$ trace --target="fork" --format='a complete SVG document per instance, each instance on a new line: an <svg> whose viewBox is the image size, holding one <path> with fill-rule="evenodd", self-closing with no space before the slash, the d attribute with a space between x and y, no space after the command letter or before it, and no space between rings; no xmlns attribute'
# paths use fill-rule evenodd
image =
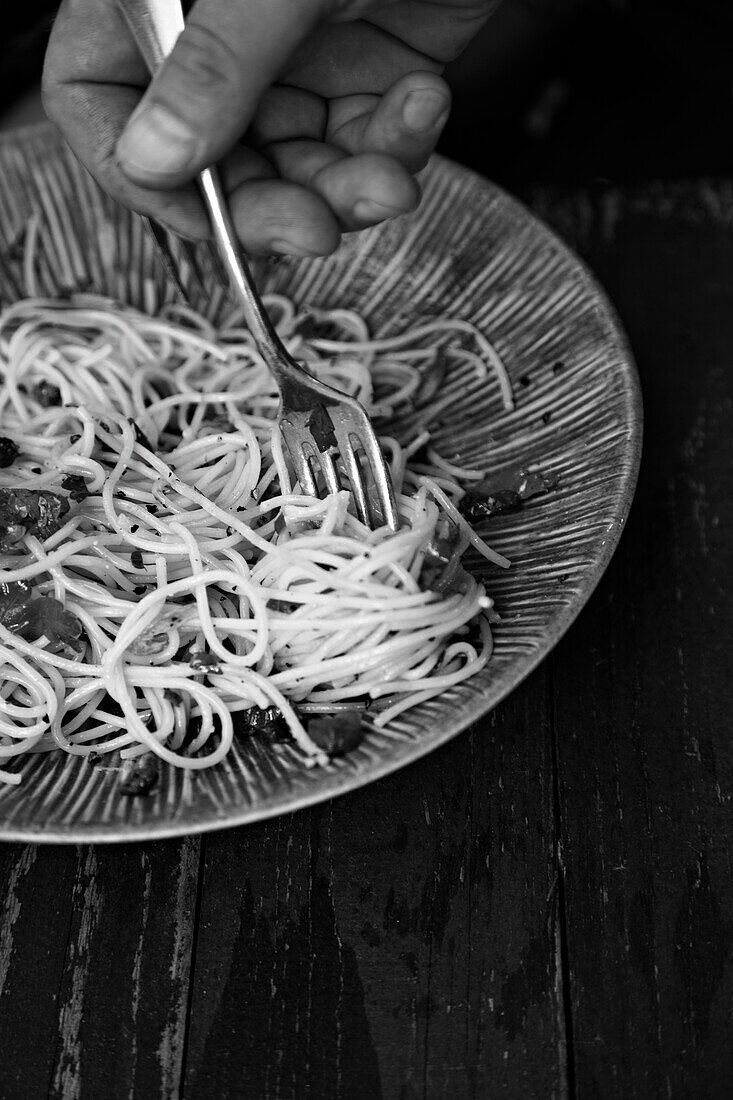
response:
<svg viewBox="0 0 733 1100"><path fill-rule="evenodd" d="M272 324L239 246L216 167L210 167L199 174L198 181L211 224L216 250L258 348L280 391L280 403L277 422L296 478L303 492L315 496L340 491L345 474L357 515L367 526L397 528L397 513L391 477L375 433L363 406L357 401L315 378L289 354ZM117 0L150 72L155 75L172 49L185 24L180 0ZM170 262L165 265L181 288L169 250L162 248ZM156 242L161 246L162 235L155 233Z"/></svg>

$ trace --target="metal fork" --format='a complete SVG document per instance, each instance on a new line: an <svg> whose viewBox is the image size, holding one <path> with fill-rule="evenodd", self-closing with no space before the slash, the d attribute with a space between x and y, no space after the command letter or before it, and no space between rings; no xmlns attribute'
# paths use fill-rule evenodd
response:
<svg viewBox="0 0 733 1100"><path fill-rule="evenodd" d="M200 174L198 181L209 216L218 255L259 349L281 392L278 425L296 477L304 493L314 495L349 488L359 518L368 526L397 528L395 497L389 471L369 418L359 402L312 377L287 351L270 320L240 250L216 168L208 168ZM157 73L185 25L180 0L117 0L150 72Z"/></svg>

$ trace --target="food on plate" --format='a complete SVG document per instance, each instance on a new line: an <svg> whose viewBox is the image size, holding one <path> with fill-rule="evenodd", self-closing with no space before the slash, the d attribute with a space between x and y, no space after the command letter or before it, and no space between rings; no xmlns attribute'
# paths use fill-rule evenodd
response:
<svg viewBox="0 0 733 1100"><path fill-rule="evenodd" d="M460 512L462 498L475 502L486 472L460 468L430 447L430 426L447 402L440 383L450 356L468 372L493 372L500 401L511 408L511 389L500 359L486 338L465 321L442 319L417 324L397 337L374 339L360 315L348 310L297 309L289 299L273 295L265 300L290 351L320 378L360 399L375 419L396 489L400 529L369 530L350 512L347 490L320 499L303 495L291 481L275 420L279 398L272 380L236 310L219 328L188 308L168 304L156 317L97 296L78 294L66 300L23 299L0 314L0 670L0 780L17 784L21 775L8 760L50 750L93 757L120 751L128 794L151 788L160 762L188 769L206 768L224 760L236 735L260 736L275 748L283 736L294 741L308 765L356 748L367 720L382 728L403 711L476 674L491 658L492 599L482 583L463 568L462 556L469 545L500 569L510 564L479 537ZM544 487L530 474L510 490L515 504Z"/></svg>

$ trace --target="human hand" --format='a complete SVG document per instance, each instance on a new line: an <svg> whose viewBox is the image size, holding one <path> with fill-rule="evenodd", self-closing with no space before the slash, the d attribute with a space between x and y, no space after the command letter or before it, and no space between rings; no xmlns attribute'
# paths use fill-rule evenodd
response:
<svg viewBox="0 0 733 1100"><path fill-rule="evenodd" d="M186 27L168 60L152 82L115 0L63 0L48 47L43 84L45 108L79 158L106 191L121 203L191 237L206 237L209 228L192 179L206 166L219 161L235 225L244 247L252 253L324 255L336 249L342 231L362 228L413 209L420 199L415 175L432 153L449 112L450 94L439 72L469 41L501 0L195 0Z"/></svg>

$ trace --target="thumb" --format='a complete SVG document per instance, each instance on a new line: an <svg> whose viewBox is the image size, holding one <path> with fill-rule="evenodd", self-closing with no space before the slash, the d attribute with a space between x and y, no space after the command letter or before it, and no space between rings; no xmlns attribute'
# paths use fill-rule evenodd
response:
<svg viewBox="0 0 733 1100"><path fill-rule="evenodd" d="M126 176L143 186L167 188L185 183L198 172L221 158L245 131L265 90L275 81L295 49L312 30L328 5L321 0L197 0L188 20L169 57L151 83L117 143L117 157Z"/></svg>

